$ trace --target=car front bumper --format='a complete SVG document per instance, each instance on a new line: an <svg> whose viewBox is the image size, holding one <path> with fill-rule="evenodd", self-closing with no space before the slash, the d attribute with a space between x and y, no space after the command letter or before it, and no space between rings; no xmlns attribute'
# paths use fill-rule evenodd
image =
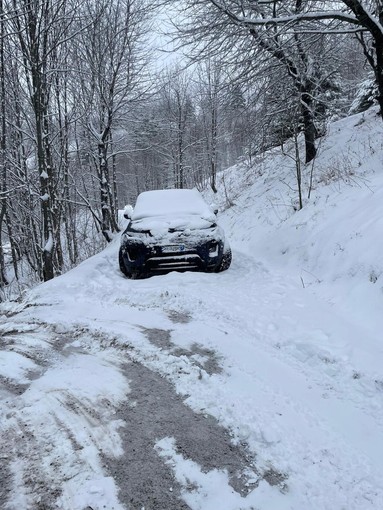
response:
<svg viewBox="0 0 383 510"><path fill-rule="evenodd" d="M151 246L126 244L121 246L121 256L127 272L133 275L142 275L166 273L170 271L214 271L219 265L222 259L223 253L223 242L219 241L214 242L210 241L209 242L193 247L182 245L183 249L175 250L176 246Z"/></svg>

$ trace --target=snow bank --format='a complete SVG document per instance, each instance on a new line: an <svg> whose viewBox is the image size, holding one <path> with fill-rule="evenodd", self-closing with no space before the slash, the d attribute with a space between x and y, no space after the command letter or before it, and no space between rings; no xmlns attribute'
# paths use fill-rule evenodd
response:
<svg viewBox="0 0 383 510"><path fill-rule="evenodd" d="M383 297L383 180L383 124L375 108L366 112L346 118L331 124L325 137L319 141L319 155L313 164L302 166L303 178L304 208L297 212L297 187L295 179L295 163L275 149L263 156L250 168L242 164L226 171L221 175L219 200L221 209L226 209L220 219L235 247L267 262L276 269L286 269L299 280L304 287L313 286L315 292L341 307L346 312L358 316L361 324L383 327L382 301ZM311 171L313 175L312 191L308 200Z"/></svg>

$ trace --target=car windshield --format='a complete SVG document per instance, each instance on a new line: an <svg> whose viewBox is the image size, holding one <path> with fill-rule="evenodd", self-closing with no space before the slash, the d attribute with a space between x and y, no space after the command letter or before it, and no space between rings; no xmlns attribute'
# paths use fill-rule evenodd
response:
<svg viewBox="0 0 383 510"><path fill-rule="evenodd" d="M196 190L174 189L168 190L157 190L144 192L139 195L131 218L133 222L144 219L153 218L166 217L174 219L185 217L196 216L211 222L215 221L214 215L209 207L203 199L200 193Z"/></svg>

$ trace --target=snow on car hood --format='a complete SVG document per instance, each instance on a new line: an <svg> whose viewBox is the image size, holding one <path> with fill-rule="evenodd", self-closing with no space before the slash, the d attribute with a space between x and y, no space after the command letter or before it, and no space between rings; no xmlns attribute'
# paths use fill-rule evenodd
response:
<svg viewBox="0 0 383 510"><path fill-rule="evenodd" d="M154 236L161 237L169 232L206 229L213 226L216 220L215 215L197 190L181 189L172 189L168 190L155 190L141 193L138 197L131 219L131 229L140 232L144 231L149 232Z"/></svg>
<svg viewBox="0 0 383 510"><path fill-rule="evenodd" d="M181 189L172 189L168 190L156 190L144 192L138 196L134 210L131 219L135 221L147 218L172 217L172 218L197 217L203 218L210 222L214 222L215 218L214 214L197 190Z"/></svg>
<svg viewBox="0 0 383 510"><path fill-rule="evenodd" d="M193 231L210 228L214 225L214 218L209 218L205 219L195 215L188 215L190 216L177 217L165 216L146 218L136 221L132 221L131 226L132 230L140 232L149 232L154 236L161 236L169 232L178 231L186 231L188 230Z"/></svg>

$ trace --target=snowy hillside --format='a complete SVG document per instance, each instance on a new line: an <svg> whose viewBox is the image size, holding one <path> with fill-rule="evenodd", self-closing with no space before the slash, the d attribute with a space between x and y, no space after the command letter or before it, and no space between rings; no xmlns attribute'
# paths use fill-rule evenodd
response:
<svg viewBox="0 0 383 510"><path fill-rule="evenodd" d="M325 297L368 327L383 329L382 297L383 287L383 218L383 125L374 108L364 113L341 120L330 125L327 134L320 142L320 153L314 164L313 175L313 190L309 201L306 197L304 208L296 213L293 206L297 205L297 187L295 177L295 162L273 151L262 157L250 168L240 165L226 171L222 177L219 200L222 210L232 201L234 205L223 216L221 222L230 232L232 243L238 249L266 261L272 267L287 269L290 275L294 275L301 280L302 285ZM310 163L303 171L303 190L307 197L312 167Z"/></svg>
<svg viewBox="0 0 383 510"><path fill-rule="evenodd" d="M1 471L0 508L13 510L51 508L70 510L94 509L173 510L375 510L383 508L383 317L382 242L383 194L383 126L373 110L332 124L323 140L313 173L314 188L302 211L295 211L294 161L275 150L260 158L254 170L240 164L220 175L220 221L232 241L233 263L229 270L220 274L174 273L142 280L128 280L119 273L117 260L118 238L102 252L68 273L30 291L22 303L5 303L0 324L0 419L3 445ZM307 195L310 167L304 169L304 190Z"/></svg>

